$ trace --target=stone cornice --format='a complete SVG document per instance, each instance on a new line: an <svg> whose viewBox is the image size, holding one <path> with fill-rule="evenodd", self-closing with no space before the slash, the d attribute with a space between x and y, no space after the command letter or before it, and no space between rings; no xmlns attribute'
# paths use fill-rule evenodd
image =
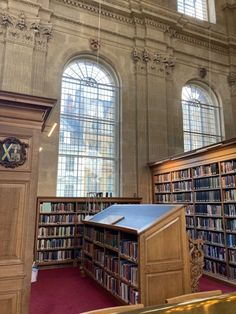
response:
<svg viewBox="0 0 236 314"><path fill-rule="evenodd" d="M158 29L166 33L171 37L182 41L186 43L211 50L221 54L229 54L229 38L224 34L214 31L210 23L199 21L195 23L191 21L191 22L184 16L180 13L169 10L157 5L151 5L141 1L141 10L136 10L128 9L128 6L122 7L117 5L114 7L114 0L103 0L100 2L97 0L54 0L54 1L63 3L67 5L76 7L93 12L102 16L107 17L132 25L142 25L146 27L150 26ZM231 48L230 53L233 54L236 49L236 36L233 41L231 36L230 44Z"/></svg>
<svg viewBox="0 0 236 314"><path fill-rule="evenodd" d="M42 6L40 4L32 2L28 0L14 0L14 1L23 3L30 7L40 8Z"/></svg>

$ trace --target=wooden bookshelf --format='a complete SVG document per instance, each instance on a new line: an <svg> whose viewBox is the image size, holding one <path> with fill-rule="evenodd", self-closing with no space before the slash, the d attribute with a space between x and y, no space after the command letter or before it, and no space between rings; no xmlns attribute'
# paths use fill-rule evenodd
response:
<svg viewBox="0 0 236 314"><path fill-rule="evenodd" d="M201 238L205 241L203 246L204 254L204 272L210 276L235 284L236 284L236 138L225 141L197 150L172 157L168 160L157 162L150 165L152 173L153 199L153 203L182 203L186 205L186 224L189 235L193 238Z"/></svg>
<svg viewBox="0 0 236 314"><path fill-rule="evenodd" d="M54 197L39 197L37 200L37 212L35 240L35 262L41 267L57 267L69 264L76 263L81 261L83 240L83 221L85 217L93 215L103 210L113 204L141 203L141 198L116 198L112 197L104 198L76 198Z"/></svg>
<svg viewBox="0 0 236 314"><path fill-rule="evenodd" d="M138 205L114 205L102 212L97 214L89 220L84 222L85 226L84 239L84 253L83 266L86 274L90 276L98 283L122 303L127 304L132 304L141 303L145 305L151 305L164 303L165 299L169 297L184 294L190 292L190 282L189 273L190 269L189 260L189 250L186 236L184 207L179 205ZM125 217L115 223L105 223L105 221L112 221L116 221L114 216Z"/></svg>

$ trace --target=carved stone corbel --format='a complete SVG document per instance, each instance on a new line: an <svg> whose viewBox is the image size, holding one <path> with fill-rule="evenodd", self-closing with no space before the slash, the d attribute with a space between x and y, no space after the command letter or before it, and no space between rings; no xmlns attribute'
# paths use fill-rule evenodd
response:
<svg viewBox="0 0 236 314"><path fill-rule="evenodd" d="M236 84L236 73L234 72L230 72L228 76L228 82L230 86L235 86Z"/></svg>

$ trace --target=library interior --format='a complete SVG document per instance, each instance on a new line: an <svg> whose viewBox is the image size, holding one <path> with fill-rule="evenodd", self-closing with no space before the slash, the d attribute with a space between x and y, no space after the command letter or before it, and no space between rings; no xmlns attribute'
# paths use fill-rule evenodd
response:
<svg viewBox="0 0 236 314"><path fill-rule="evenodd" d="M236 298L236 24L236 0L0 0L0 314L83 314L130 313L198 313L235 314Z"/></svg>

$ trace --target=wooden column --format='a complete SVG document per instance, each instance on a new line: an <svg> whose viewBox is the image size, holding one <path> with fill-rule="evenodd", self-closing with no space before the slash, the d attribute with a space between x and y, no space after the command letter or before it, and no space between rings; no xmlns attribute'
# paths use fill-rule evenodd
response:
<svg viewBox="0 0 236 314"><path fill-rule="evenodd" d="M29 301L31 282L31 271L32 267L35 224L39 150L40 136L41 131L48 116L55 103L55 99L40 98L38 97L0 91L0 314L29 314Z"/></svg>

